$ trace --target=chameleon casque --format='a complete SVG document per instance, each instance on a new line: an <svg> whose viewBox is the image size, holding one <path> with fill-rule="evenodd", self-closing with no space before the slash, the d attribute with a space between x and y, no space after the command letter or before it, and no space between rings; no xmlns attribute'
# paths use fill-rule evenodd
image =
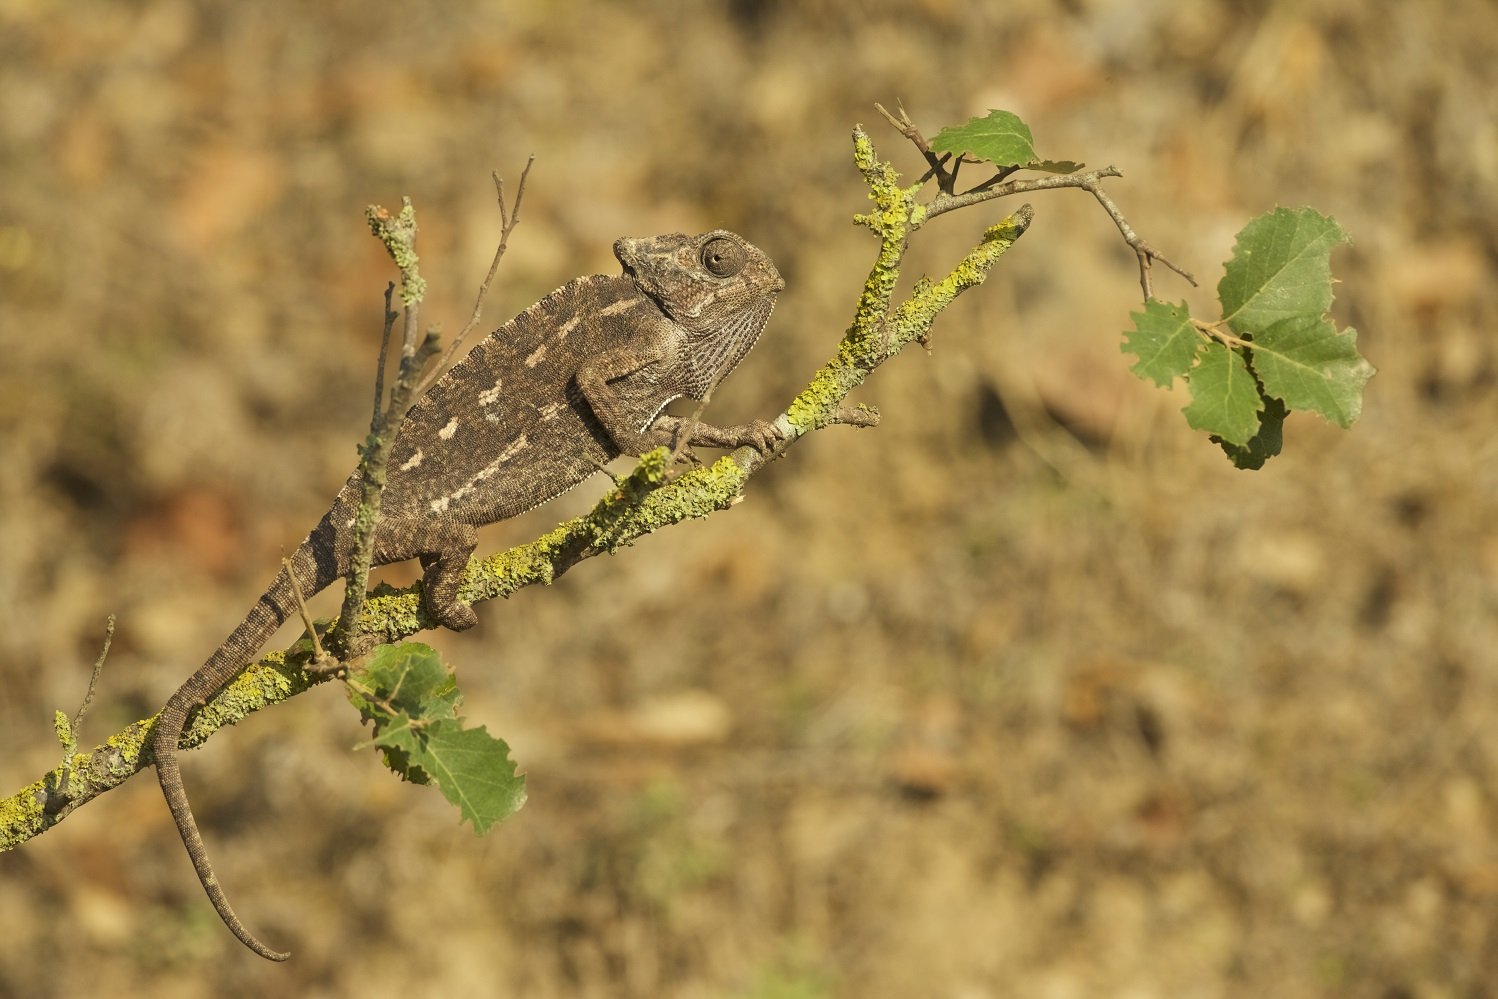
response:
<svg viewBox="0 0 1498 999"><path fill-rule="evenodd" d="M521 313L480 342L412 407L392 446L372 560L375 566L419 558L427 609L444 627L462 631L478 621L473 608L457 598L464 569L476 546L476 528L517 515L570 489L617 456L682 442L689 446L772 448L781 435L768 421L721 428L667 415L666 404L682 396L702 400L753 348L785 283L767 255L732 232L717 230L704 234L622 238L613 245L623 273L576 278ZM284 567L237 628L166 703L152 739L159 782L201 883L226 926L249 948L272 961L290 956L267 947L242 924L229 904L208 859L183 786L176 752L187 715L241 673L271 636L297 610L291 579ZM353 547L352 522L362 489L357 471L342 488L328 512L288 559L298 587L309 597L348 574Z"/></svg>

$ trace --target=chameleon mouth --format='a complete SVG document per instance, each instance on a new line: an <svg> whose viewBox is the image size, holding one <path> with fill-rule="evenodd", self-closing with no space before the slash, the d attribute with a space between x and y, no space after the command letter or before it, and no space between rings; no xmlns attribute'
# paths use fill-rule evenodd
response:
<svg viewBox="0 0 1498 999"><path fill-rule="evenodd" d="M621 237L614 242L612 248L614 255L627 276L638 279L639 273L635 264L634 241L626 237Z"/></svg>

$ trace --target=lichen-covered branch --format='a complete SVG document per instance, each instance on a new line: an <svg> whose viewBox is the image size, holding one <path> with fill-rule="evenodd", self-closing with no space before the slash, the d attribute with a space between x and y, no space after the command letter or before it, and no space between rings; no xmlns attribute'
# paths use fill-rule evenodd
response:
<svg viewBox="0 0 1498 999"><path fill-rule="evenodd" d="M921 279L901 303L892 305L909 236L925 218L925 210L914 198L919 186L901 187L898 172L877 157L868 135L860 127L854 131L854 160L869 189L874 210L856 219L879 237L879 249L849 324L836 351L775 421L787 438L767 455L747 447L681 474L673 473L666 448L652 451L585 516L571 519L531 542L469 564L461 599L475 603L509 595L528 585L547 584L586 559L620 550L639 538L685 520L701 518L736 504L754 471L782 455L804 434L835 423L873 424L871 410L847 410L844 400L876 369L912 342L926 343L936 318L959 294L982 283L993 266L1028 227L1033 215L1028 205L985 229L979 241L940 280ZM56 824L71 811L149 766L154 717L137 721L87 753L80 753L0 802L0 851L11 849ZM328 677L306 669L311 663L311 643L304 639L289 650L267 654L190 717L181 745L195 748L221 728L324 682ZM417 585L400 590L381 585L364 602L355 631L393 642L437 625L426 613Z"/></svg>
<svg viewBox="0 0 1498 999"><path fill-rule="evenodd" d="M891 311L890 303L910 234L924 221L926 209L914 199L920 185L902 187L892 166L876 158L871 141L862 128L854 128L855 160L869 187L875 210L855 218L880 238L880 250L861 293L852 322L832 358L815 374L810 384L791 403L783 417L797 437L835 421L844 399L876 368L912 342L925 342L938 313L958 294L982 282L990 269L1028 227L1034 215L1028 204L985 231L981 240L939 283L923 279L904 303Z"/></svg>

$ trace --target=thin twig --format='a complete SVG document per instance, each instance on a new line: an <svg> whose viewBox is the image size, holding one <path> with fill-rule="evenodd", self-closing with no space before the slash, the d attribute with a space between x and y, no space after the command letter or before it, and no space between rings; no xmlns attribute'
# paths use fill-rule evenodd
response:
<svg viewBox="0 0 1498 999"><path fill-rule="evenodd" d="M861 403L854 406L839 406L827 422L831 424L837 424L861 428L870 428L878 426L882 415L878 409L870 405Z"/></svg>
<svg viewBox="0 0 1498 999"><path fill-rule="evenodd" d="M313 661L309 669L320 672L333 672L339 666L326 652L322 646L318 632L308 610L300 584L290 559L283 555L282 564L287 574L294 599L305 630L311 641L313 652Z"/></svg>
<svg viewBox="0 0 1498 999"><path fill-rule="evenodd" d="M1127 244L1134 250L1139 261L1141 286L1146 300L1153 296L1149 274L1152 261L1160 261L1195 287L1197 283L1193 275L1175 264L1152 247L1135 232L1113 201L1101 187L1101 181L1106 178L1123 176L1113 165L1083 174L1056 175L1040 178L1010 181L984 190L975 189L957 196L938 195L927 205L924 218L912 224L912 229L918 228L934 218L952 211L995 199L1029 192L1067 188L1082 189L1093 195L1114 222Z"/></svg>
<svg viewBox="0 0 1498 999"><path fill-rule="evenodd" d="M392 299L395 286L394 282L388 282L385 294L383 328L376 373L372 421L377 420L384 404L384 379L388 356L388 350L395 321L399 316L392 308Z"/></svg>
<svg viewBox="0 0 1498 999"><path fill-rule="evenodd" d="M401 271L404 324L401 358L388 403L382 402L385 347L393 321L388 288L386 296L386 330L381 352L375 408L369 436L360 450L361 501L355 516L354 540L341 614L331 638L346 659L354 651L359 615L363 608L375 534L386 476L385 463L401 424L415 399L433 382L462 339L479 323L482 305L519 217L528 172L535 159L530 157L523 172L512 211L506 208L502 178L493 174L502 218L501 240L489 270L479 290L472 315L435 371L421 377L427 362L437 351L438 337L433 329L418 339L419 309L426 285L419 273L415 244L418 228L410 198L403 198L402 212L394 218L385 210L372 205L367 214L373 231L386 247Z"/></svg>
<svg viewBox="0 0 1498 999"><path fill-rule="evenodd" d="M1115 167L1109 166L1100 169L1078 174L1054 175L1030 179L1014 180L983 190L974 190L958 195L947 196L938 194L926 207L924 217L917 223L913 223L913 228L926 224L932 219L949 212L999 198L1025 193L1063 188L1078 188L1090 190L1105 178L1123 176Z"/></svg>
<svg viewBox="0 0 1498 999"><path fill-rule="evenodd" d="M1098 183L1095 182L1086 188L1096 199L1113 220L1127 243L1135 252L1139 260L1141 288L1146 302L1153 297L1150 276L1152 260L1158 260L1183 278L1195 288L1198 283L1191 274L1157 252L1133 230L1115 204Z"/></svg>
<svg viewBox="0 0 1498 999"><path fill-rule="evenodd" d="M387 407L372 423L370 435L360 450L361 500L355 516L354 542L340 616L332 636L332 642L345 660L358 651L355 647L359 617L364 605L375 534L380 515L382 495L386 480L386 462L398 430L414 399L416 383L427 361L437 352L436 333L429 331L411 355L402 357Z"/></svg>
<svg viewBox="0 0 1498 999"><path fill-rule="evenodd" d="M990 189L1020 170L1023 167L1016 165L1011 165L998 169L992 177L963 193L970 194L985 191Z"/></svg>
<svg viewBox="0 0 1498 999"><path fill-rule="evenodd" d="M936 172L935 168L929 168L918 178L918 182L923 185L935 176ZM944 166L948 160L952 158L952 153L943 153L939 160L939 165Z"/></svg>
<svg viewBox="0 0 1498 999"><path fill-rule="evenodd" d="M106 620L106 633L102 649L95 661L85 695L70 725L60 711L55 714L57 733L63 747L63 760L59 769L59 787L64 797L73 795L79 782L74 765L82 723L94 696L104 663L109 652L115 627L115 617L111 613Z"/></svg>
<svg viewBox="0 0 1498 999"><path fill-rule="evenodd" d="M76 735L81 732L81 725L93 698L106 659L109 653L115 628L116 620L114 614L109 614L106 620L106 633L101 651L95 661L84 699L72 720L72 731Z"/></svg>
<svg viewBox="0 0 1498 999"><path fill-rule="evenodd" d="M536 157L531 155L522 171L512 209L507 210L503 180L497 172L492 173L502 224L500 239L486 276L479 287L470 319L454 338L439 361L426 376L416 390L417 397L423 395L430 386L448 367L457 350L464 340L479 324L483 306L502 259L507 249L509 236L520 220L520 213L529 173Z"/></svg>
<svg viewBox="0 0 1498 999"><path fill-rule="evenodd" d="M1192 318L1190 323L1198 333L1206 339L1219 342L1229 347L1252 349L1254 345L1252 341L1237 336L1231 332L1226 320L1220 320L1213 322L1206 322Z"/></svg>
<svg viewBox="0 0 1498 999"><path fill-rule="evenodd" d="M911 221L911 231L918 229L926 222L947 212L1009 195L1059 188L1080 188L1091 193L1112 219L1139 262L1141 288L1146 302L1152 297L1151 267L1154 260L1160 261L1195 287L1197 283L1192 275L1156 251L1134 231L1110 197L1102 190L1101 179L1122 176L1121 172L1111 166L1084 174L1057 175L1038 179L1000 183L1023 166L999 167L995 175L960 195L954 193L956 174L964 158L958 154L949 172L943 165L946 160L938 160L930 145L901 106L897 117L876 102L875 107L887 121L919 150L931 166L921 180L934 176L938 180L939 192L925 207L924 218Z"/></svg>
<svg viewBox="0 0 1498 999"><path fill-rule="evenodd" d="M672 446L667 461L667 467L672 468L685 454L697 461L695 454L691 452L689 443L693 431L700 422L712 396L712 390L710 387L698 402L692 413L678 424L677 431L673 436Z"/></svg>

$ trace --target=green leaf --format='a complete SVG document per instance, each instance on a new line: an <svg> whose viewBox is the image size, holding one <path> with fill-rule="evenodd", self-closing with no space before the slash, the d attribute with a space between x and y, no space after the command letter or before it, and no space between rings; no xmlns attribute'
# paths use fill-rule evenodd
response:
<svg viewBox="0 0 1498 999"><path fill-rule="evenodd" d="M1040 172L1059 174L1068 174L1076 172L1084 167L1085 163L1075 161L1055 160L1045 160L1025 163L1020 165L1020 168Z"/></svg>
<svg viewBox="0 0 1498 999"><path fill-rule="evenodd" d="M1308 315L1298 315L1278 321L1256 334L1252 344L1253 364L1268 394L1278 396L1292 409L1312 410L1344 428L1350 427L1360 414L1363 388L1375 372L1374 367L1357 353L1355 330L1338 331L1330 320Z"/></svg>
<svg viewBox="0 0 1498 999"><path fill-rule="evenodd" d="M1283 401L1272 397L1263 397L1263 411L1259 415L1259 429L1245 445L1231 444L1216 435L1212 438L1224 451L1237 468L1253 470L1261 468L1269 458L1280 454L1283 440L1283 422L1288 412Z"/></svg>
<svg viewBox="0 0 1498 999"><path fill-rule="evenodd" d="M1032 132L1019 117L1008 111L990 110L986 117L971 119L962 125L943 128L931 142L931 148L937 152L968 155L972 159L991 161L999 167L1014 167L1052 173L1073 173L1084 164L1069 161L1041 160L1034 149Z"/></svg>
<svg viewBox="0 0 1498 999"><path fill-rule="evenodd" d="M380 691L384 700L396 707L413 715L429 718L454 718L461 697L452 674L444 665L435 649L420 643L404 643L400 645L386 645L375 649L362 676Z"/></svg>
<svg viewBox="0 0 1498 999"><path fill-rule="evenodd" d="M1139 360L1129 369L1140 378L1150 380L1161 387L1169 387L1173 380L1187 373L1204 341L1192 325L1186 302L1174 305L1151 299L1145 303L1145 312L1131 314L1135 328L1127 332L1120 351L1137 355Z"/></svg>
<svg viewBox="0 0 1498 999"><path fill-rule="evenodd" d="M359 750L372 746L379 749L385 766L404 780L414 784L425 785L430 784L431 776L413 759L405 747L405 733L412 728L412 720L403 716L391 716L383 719L375 719L377 737L354 747Z"/></svg>
<svg viewBox="0 0 1498 999"><path fill-rule="evenodd" d="M1336 221L1309 208L1294 210L1278 208L1254 219L1238 233L1232 259L1226 263L1224 276L1217 287L1225 321L1241 336L1252 337L1280 320L1295 316L1322 316L1329 308L1333 298L1329 255L1335 246L1349 240Z"/></svg>
<svg viewBox="0 0 1498 999"><path fill-rule="evenodd" d="M401 752L435 782L445 798L459 807L462 818L471 822L476 834L483 834L495 823L513 814L524 804L526 797L524 778L516 775L516 763L508 756L508 744L489 735L484 727L467 729L456 719L443 719L424 725L397 725L377 737L377 741Z"/></svg>
<svg viewBox="0 0 1498 999"><path fill-rule="evenodd" d="M971 119L962 125L943 128L930 143L934 151L957 154L968 153L979 159L989 160L1000 166L1018 165L1038 160L1031 131L1019 117L1008 111L990 110L986 117Z"/></svg>
<svg viewBox="0 0 1498 999"><path fill-rule="evenodd" d="M1183 410L1189 425L1212 434L1231 444L1246 445L1259 429L1258 414L1263 404L1257 385L1242 355L1220 343L1206 344L1200 353L1200 361L1188 376L1192 401Z"/></svg>
<svg viewBox="0 0 1498 999"><path fill-rule="evenodd" d="M456 718L456 707L461 698L453 676L430 647L419 643L381 646L375 650L361 676L361 683L368 685L368 696L351 685L349 697L366 721L375 721L377 737L357 748L373 745L379 747L387 767L412 783L427 784L431 778L422 768L411 761L396 737L400 730L418 721Z"/></svg>
<svg viewBox="0 0 1498 999"><path fill-rule="evenodd" d="M435 781L445 797L459 806L461 814L480 834L521 807L525 800L525 780L517 771L506 743L489 735L484 728L466 729L456 712L462 698L452 675L434 649L418 642L377 648L365 670L350 682L350 699L374 728L374 737L368 744L380 747L387 766L413 783L424 784Z"/></svg>

